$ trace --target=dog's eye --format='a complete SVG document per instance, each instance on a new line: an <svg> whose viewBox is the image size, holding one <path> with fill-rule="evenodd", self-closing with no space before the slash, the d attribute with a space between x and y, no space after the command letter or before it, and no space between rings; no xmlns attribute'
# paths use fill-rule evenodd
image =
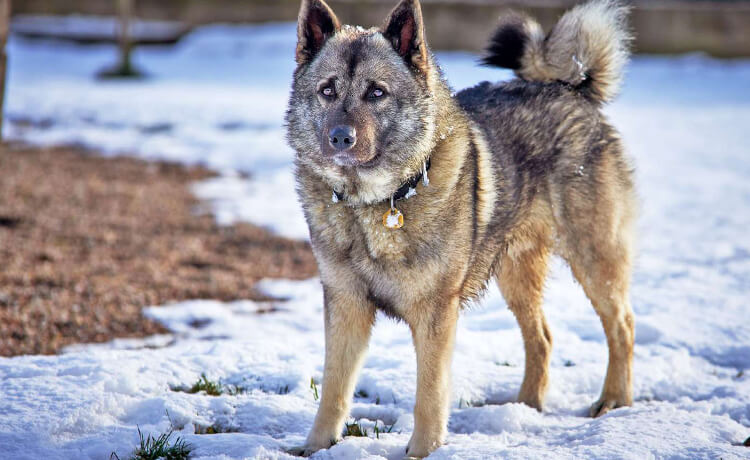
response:
<svg viewBox="0 0 750 460"><path fill-rule="evenodd" d="M320 92L324 97L330 98L334 97L335 93L334 87L330 86L326 86L321 89Z"/></svg>
<svg viewBox="0 0 750 460"><path fill-rule="evenodd" d="M373 88L375 89L371 90L368 96L371 99L375 99L383 97L385 94L384 90L383 90L379 88Z"/></svg>

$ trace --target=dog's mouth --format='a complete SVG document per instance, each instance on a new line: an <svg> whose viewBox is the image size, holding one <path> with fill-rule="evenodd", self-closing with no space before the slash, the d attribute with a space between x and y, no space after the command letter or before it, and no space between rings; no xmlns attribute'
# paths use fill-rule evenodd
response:
<svg viewBox="0 0 750 460"><path fill-rule="evenodd" d="M338 152L327 155L329 161L330 161L337 166L345 168L360 168L369 169L375 167L380 161L381 155L378 151L373 155L368 155L368 158L363 161L362 156L354 152Z"/></svg>
<svg viewBox="0 0 750 460"><path fill-rule="evenodd" d="M346 167L355 167L359 164L358 160L354 156L344 153L336 153L331 158L337 166Z"/></svg>

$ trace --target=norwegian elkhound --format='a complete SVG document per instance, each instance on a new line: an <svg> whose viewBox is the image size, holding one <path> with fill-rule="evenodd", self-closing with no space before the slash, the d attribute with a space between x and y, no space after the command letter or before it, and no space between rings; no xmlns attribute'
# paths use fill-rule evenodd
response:
<svg viewBox="0 0 750 460"><path fill-rule="evenodd" d="M483 60L486 65L515 69L518 79L498 84L485 82L452 95L425 41L421 9L418 0L401 0L380 28L344 27L323 0L303 0L299 16L294 80L287 115L289 141L296 152L297 189L306 216L324 290L326 351L320 407L305 446L293 451L305 455L330 446L340 438L377 310L409 324L415 346L418 366L414 430L407 447L408 457L424 457L444 443L449 412L451 357L459 311L468 300L476 298L494 277L520 326L526 350L525 374L517 400L541 410L546 389L552 340L541 306L549 255L556 253L567 261L601 319L609 348L609 362L601 396L589 410L593 417L632 402L632 364L634 321L628 298L636 208L632 173L618 134L599 110L616 95L628 54L627 9L614 1L604 0L577 6L564 15L547 35L532 18L516 13L502 17Z"/></svg>

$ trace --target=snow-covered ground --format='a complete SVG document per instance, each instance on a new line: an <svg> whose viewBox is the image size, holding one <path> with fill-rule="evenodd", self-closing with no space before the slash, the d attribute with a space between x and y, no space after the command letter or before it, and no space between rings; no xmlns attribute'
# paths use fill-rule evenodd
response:
<svg viewBox="0 0 750 460"><path fill-rule="evenodd" d="M639 57L630 65L623 95L606 111L623 136L636 165L642 210L638 228L640 249L632 287L632 303L636 314L635 405L592 420L583 414L598 395L607 361L606 342L596 315L562 263L553 265L544 305L555 341L547 406L543 415L512 401L523 377L523 349L519 330L496 289L460 319L454 363L453 405L448 443L429 458L749 458L750 449L738 445L750 435L750 239L750 61L716 61L699 55L669 58ZM173 427L195 448L195 459L287 458L282 449L302 443L317 406L309 381L321 379L323 355L322 293L317 279L300 282L265 280L262 290L289 301L275 303L276 313L256 314L269 306L248 301L229 303L201 300L148 309L147 313L175 331L168 336L73 347L62 355L0 359L0 459L103 459L115 450L123 459L137 443L137 429L156 434ZM290 169L292 154L284 139L283 117L293 64L294 28L292 24L246 27L215 26L198 29L176 48L138 50L135 60L153 76L141 82L96 82L91 76L114 61L114 49L11 40L6 129L12 138L38 143L83 143L108 152L205 164L224 172L221 177L196 185L196 194L214 203L219 221L250 220L289 236L306 239L307 231L296 203ZM416 364L407 327L379 317L351 415L371 431L368 438L348 438L317 458L400 458L412 427ZM507 78L509 74L475 66L476 56L459 53L437 54L452 85L458 89L485 79ZM170 387L193 384L201 374L244 388L245 393L215 397L171 391ZM394 425L390 433L373 436L374 422L380 427ZM200 435L211 425L226 433Z"/></svg>

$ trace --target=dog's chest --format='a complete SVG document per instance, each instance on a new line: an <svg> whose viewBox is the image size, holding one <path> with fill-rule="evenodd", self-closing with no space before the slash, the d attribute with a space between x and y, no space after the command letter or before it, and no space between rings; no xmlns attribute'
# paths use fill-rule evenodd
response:
<svg viewBox="0 0 750 460"><path fill-rule="evenodd" d="M389 211L389 205L385 203L366 207L350 207L343 203L338 203L329 208L329 223L332 227L339 228L341 232L339 245L350 248L353 258L352 262L364 268L371 262L381 265L388 262L397 262L404 259L410 246L411 240L408 230L404 228L395 229L386 227L384 223L384 215Z"/></svg>
<svg viewBox="0 0 750 460"><path fill-rule="evenodd" d="M384 220L389 210L389 205L384 204L381 206L369 207L355 210L355 214L363 241L369 256L374 259L389 260L397 261L405 258L405 253L410 246L409 232L403 228L390 228L386 226Z"/></svg>
<svg viewBox="0 0 750 460"><path fill-rule="evenodd" d="M435 282L445 268L438 260L429 256L435 251L428 249L430 229L425 229L424 216L419 213L420 209L413 200L395 202L395 206L403 212L405 225L401 228L393 229L384 226L383 217L391 208L387 202L369 206L350 206L345 201L322 203L310 208L310 220L314 246L323 278L342 279L352 275L366 285L368 292L383 303L391 306L394 314L403 315L402 307L434 288Z"/></svg>

